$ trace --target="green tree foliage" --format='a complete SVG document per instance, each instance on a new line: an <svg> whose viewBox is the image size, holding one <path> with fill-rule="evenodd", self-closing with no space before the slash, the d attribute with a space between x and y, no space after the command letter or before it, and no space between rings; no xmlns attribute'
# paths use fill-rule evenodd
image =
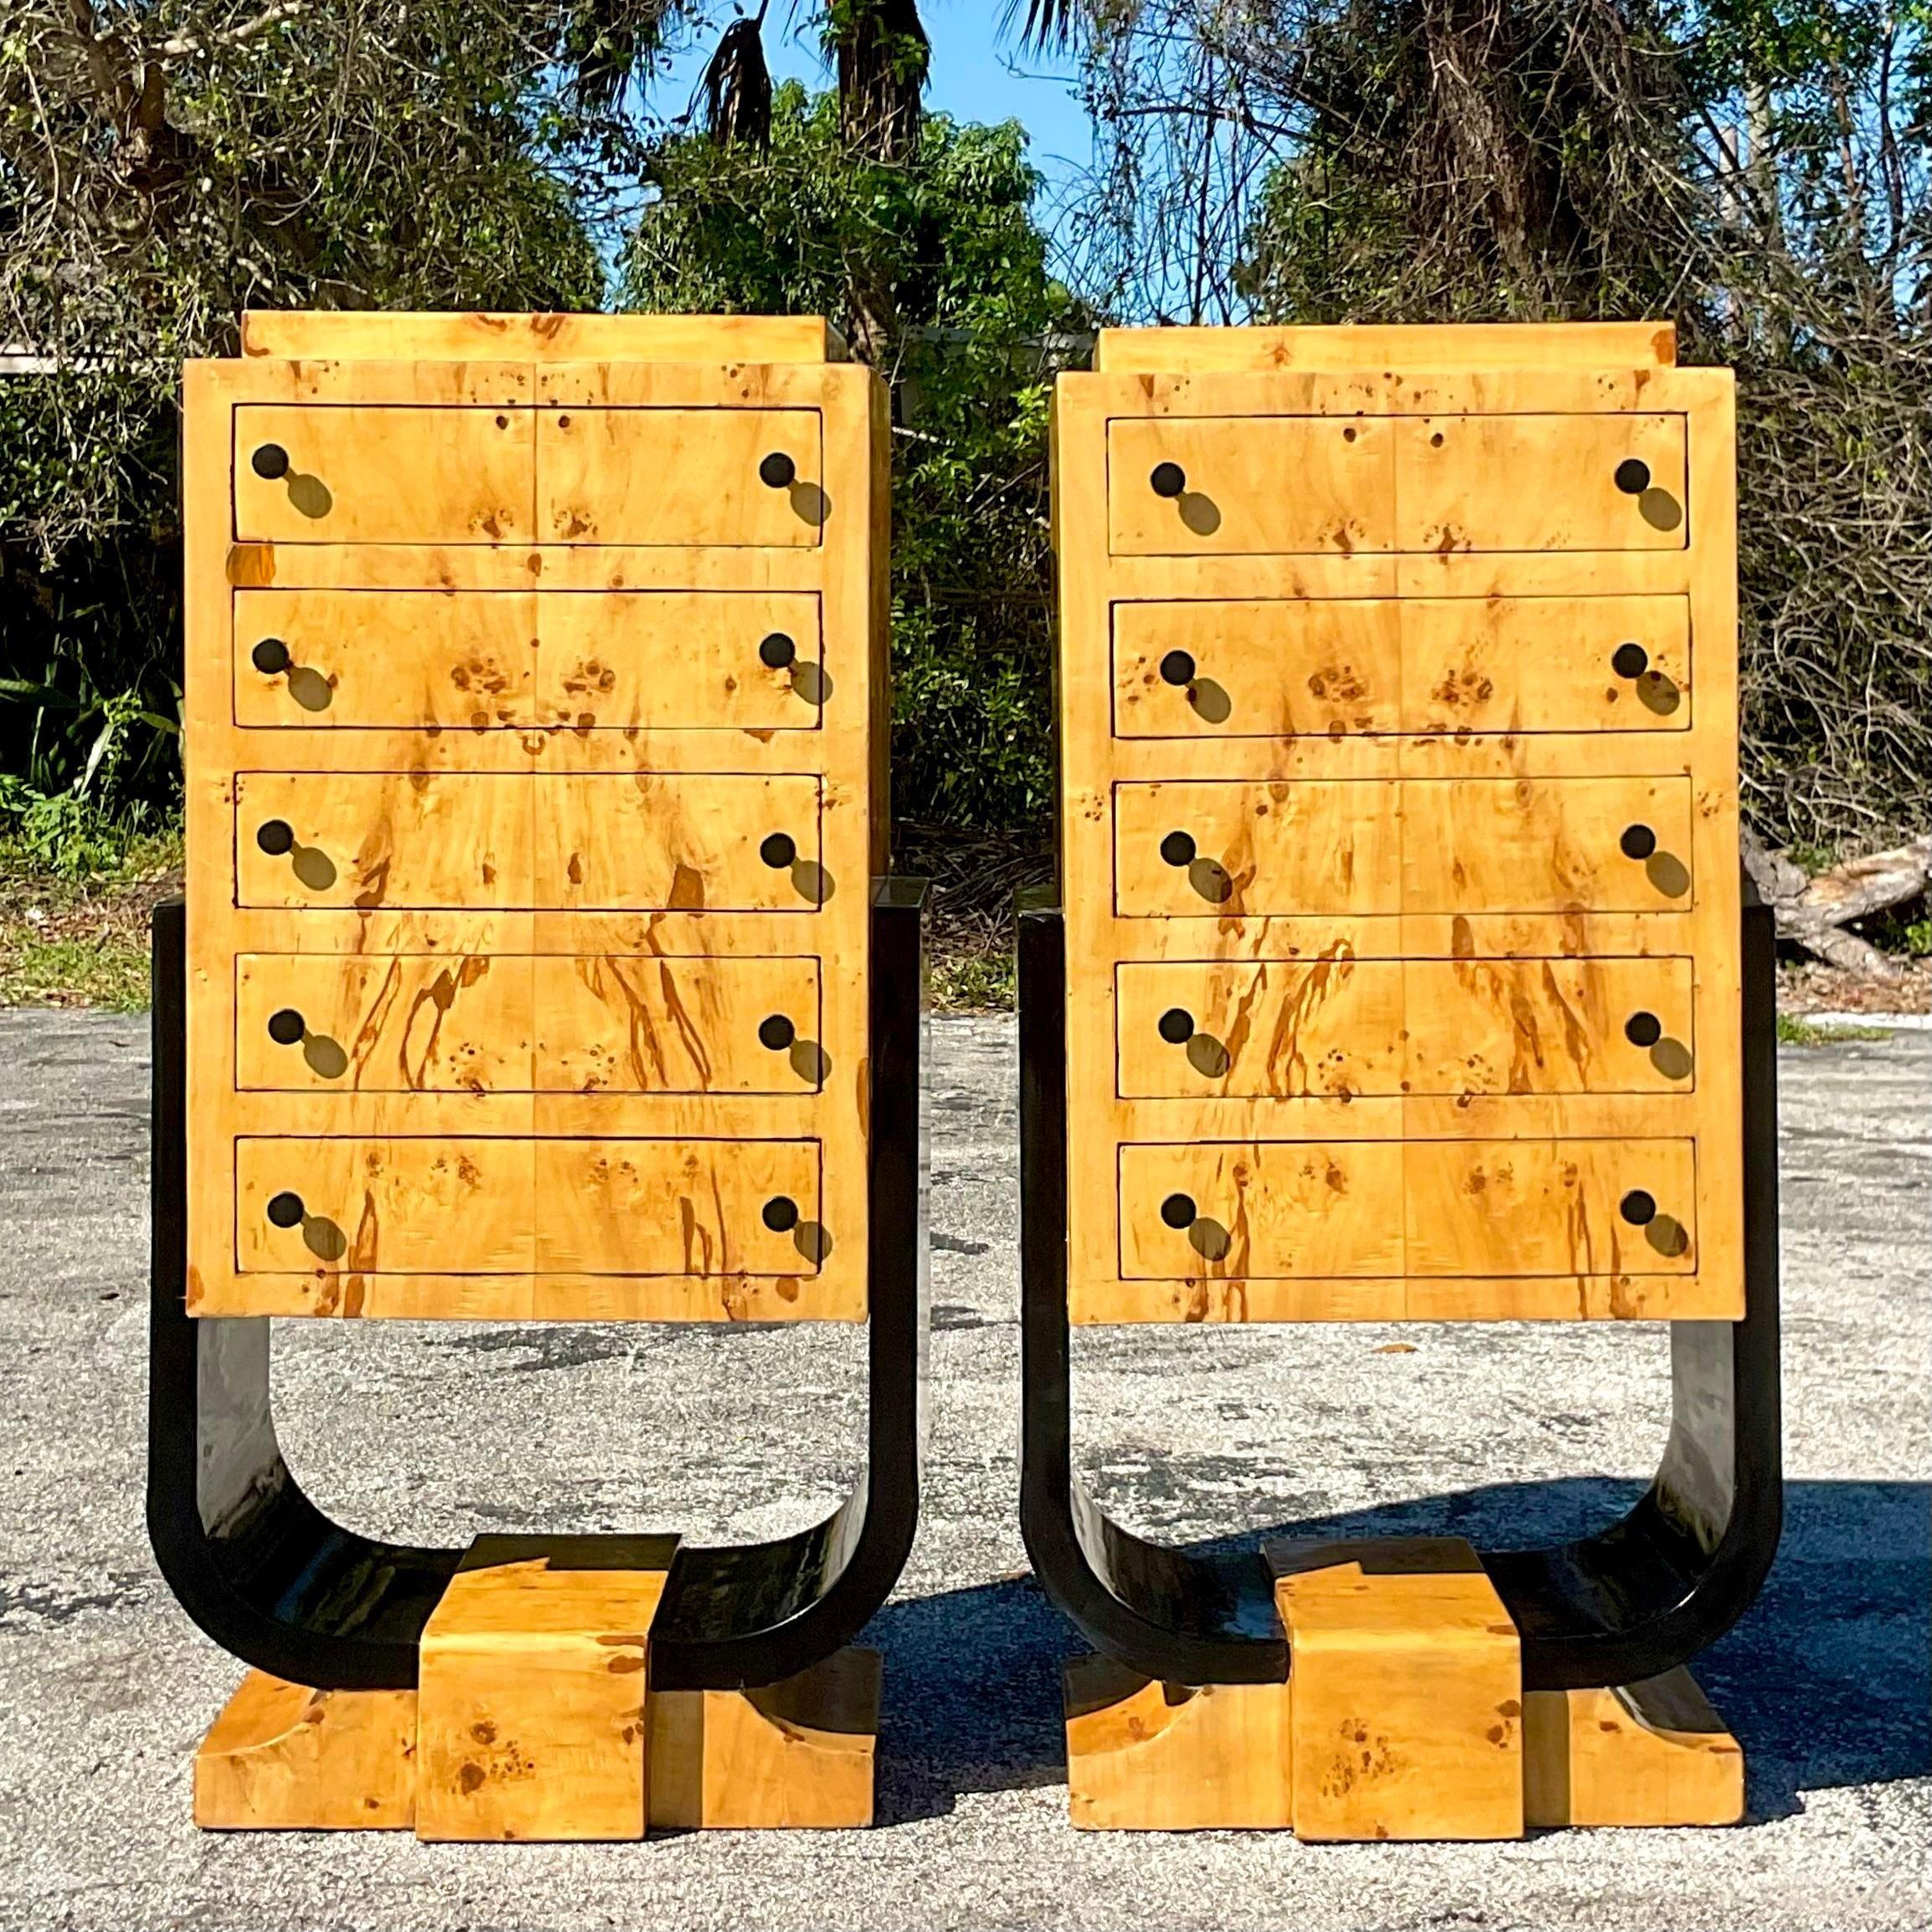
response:
<svg viewBox="0 0 1932 1932"><path fill-rule="evenodd" d="M1052 809L1046 419L1053 369L1081 315L1047 271L1045 240L1029 212L1038 185L1018 125L960 126L940 116L925 121L914 152L892 162L865 159L843 137L837 100L787 83L773 95L770 146L719 145L696 135L667 142L652 158L652 194L623 261L624 297L630 307L677 312L823 312L844 331L878 311L878 291L888 291L894 330L880 358L894 390L893 628L895 814L956 826L1021 827Z"/></svg>
<svg viewBox="0 0 1932 1932"><path fill-rule="evenodd" d="M238 312L251 307L597 307L605 282L595 228L613 183L635 178L635 131L616 106L626 75L649 60L683 8L661 0L376 0L337 8L303 0L13 0L0 26L0 347L13 361L0 387L0 767L13 781L0 806L65 791L111 806L164 800L173 778L179 617L175 398L183 358L234 353Z"/></svg>

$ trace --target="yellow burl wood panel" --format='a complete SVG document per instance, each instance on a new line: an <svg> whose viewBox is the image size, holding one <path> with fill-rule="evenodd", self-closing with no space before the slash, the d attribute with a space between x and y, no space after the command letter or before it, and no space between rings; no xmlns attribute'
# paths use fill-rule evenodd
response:
<svg viewBox="0 0 1932 1932"><path fill-rule="evenodd" d="M1406 416L1395 425L1393 440L1398 549L1433 552L1682 549L1687 542L1686 424L1680 415L1589 414Z"/></svg>
<svg viewBox="0 0 1932 1932"><path fill-rule="evenodd" d="M325 406L257 404L234 410L233 533L234 538L295 544L528 544L534 538L534 418L529 410L510 407Z"/></svg>
<svg viewBox="0 0 1932 1932"><path fill-rule="evenodd" d="M311 1689L252 1669L221 1712L194 1754L193 1821L202 1830L409 1830L415 1820L417 1698L414 1691L334 1691Z"/></svg>
<svg viewBox="0 0 1932 1932"><path fill-rule="evenodd" d="M1294 371L1413 371L1631 368L1673 364L1676 360L1675 328L1670 322L1636 322L1432 324L1360 324L1275 327L1172 327L1104 329L1098 334L1093 368L1109 374L1198 373L1268 374Z"/></svg>
<svg viewBox="0 0 1932 1932"><path fill-rule="evenodd" d="M1692 722L1690 611L1683 595L1605 595L1408 600L1399 605L1402 667L1401 729L1410 734L1688 730Z"/></svg>
<svg viewBox="0 0 1932 1932"><path fill-rule="evenodd" d="M1401 605L1394 600L1298 600L1119 603L1113 609L1115 732L1122 738L1285 737L1398 730L1403 719Z"/></svg>
<svg viewBox="0 0 1932 1932"><path fill-rule="evenodd" d="M1285 1828L1291 1823L1288 1720L1290 1691L1286 1682L1182 1687L1146 1679L1102 1656L1071 1658L1062 1668L1070 1824L1079 1829L1167 1831Z"/></svg>
<svg viewBox="0 0 1932 1932"><path fill-rule="evenodd" d="M235 1058L240 1090L343 1093L792 1094L817 1092L830 1067L822 1043L819 967L817 959L656 955L538 956L486 952L462 955L245 954L237 960Z"/></svg>
<svg viewBox="0 0 1932 1932"><path fill-rule="evenodd" d="M1277 912L1376 914L1401 910L1400 826L1381 797L1358 783L1316 781L1247 783L1222 781L1120 784L1112 794L1115 852L1115 907L1121 918L1223 919Z"/></svg>
<svg viewBox="0 0 1932 1932"><path fill-rule="evenodd" d="M1118 968L1119 1090L1123 1096L1270 1098L1678 1092L1692 1079L1694 1021L1691 962L1687 959L1363 960L1332 948L1328 956L1305 961L1126 963Z"/></svg>
<svg viewBox="0 0 1932 1932"><path fill-rule="evenodd" d="M793 731L815 729L832 686L824 653L819 597L806 592L758 595L683 591L604 591L544 595L538 602L540 647L537 657L536 719L540 724L576 729L661 730L693 729Z"/></svg>
<svg viewBox="0 0 1932 1932"><path fill-rule="evenodd" d="M1295 1834L1304 1840L1505 1839L1521 1837L1524 1827L1522 1697L1519 1640L1507 1612L1471 1547L1461 1539L1411 1538L1326 1544L1267 1543L1263 1549L1275 1570L1277 1607L1290 1641L1291 1797Z"/></svg>
<svg viewBox="0 0 1932 1932"><path fill-rule="evenodd" d="M537 665L536 599L526 594L476 592L240 590L234 599L234 719L240 727L275 729L504 729L532 724Z"/></svg>
<svg viewBox="0 0 1932 1932"><path fill-rule="evenodd" d="M366 1301L363 1277L420 1275L811 1275L829 1250L830 1236L819 1220L820 1147L816 1141L394 1136L244 1138L236 1143L236 1256L242 1273L300 1274Z"/></svg>
<svg viewBox="0 0 1932 1932"><path fill-rule="evenodd" d="M536 432L537 524L540 539L548 543L793 548L817 546L832 507L822 461L819 414L809 410L618 408L586 406L539 412Z"/></svg>
<svg viewBox="0 0 1932 1932"><path fill-rule="evenodd" d="M1529 1692L1525 1697L1525 1821L1532 1826L1712 1826L1739 1823L1745 1810L1744 1753L1687 1670L1681 1668L1627 1687Z"/></svg>
<svg viewBox="0 0 1932 1932"><path fill-rule="evenodd" d="M1107 426L1109 547L1115 556L1331 554L1388 550L1395 547L1395 435L1388 421L1310 415L1245 419L1115 420ZM1157 474L1164 468L1179 470L1180 478Z"/></svg>
<svg viewBox="0 0 1932 1932"><path fill-rule="evenodd" d="M1403 911L1449 915L1491 913L1669 912L1690 910L1693 894L1692 787L1687 776L1404 781L1400 784Z"/></svg>
<svg viewBox="0 0 1932 1932"><path fill-rule="evenodd" d="M478 1538L423 1629L420 1646L416 1831L422 1839L482 1842L641 1839L646 1829L649 1740L649 1635L663 1591L675 1538Z"/></svg>
<svg viewBox="0 0 1932 1932"><path fill-rule="evenodd" d="M1128 1279L1387 1277L1404 1272L1404 1150L1399 1143L1339 1141L1126 1146L1120 1149L1121 1272Z"/></svg>
<svg viewBox="0 0 1932 1932"><path fill-rule="evenodd" d="M1409 1142L1402 1151L1406 1220L1404 1243L1406 1271L1414 1277L1624 1276L1696 1273L1696 1147L1691 1139L1546 1140L1527 1138Z"/></svg>
<svg viewBox="0 0 1932 1932"><path fill-rule="evenodd" d="M241 317L241 352L245 358L374 360L464 360L559 362L641 359L678 363L817 363L844 358L844 344L822 317L801 317L399 312L355 311L291 312L248 311Z"/></svg>

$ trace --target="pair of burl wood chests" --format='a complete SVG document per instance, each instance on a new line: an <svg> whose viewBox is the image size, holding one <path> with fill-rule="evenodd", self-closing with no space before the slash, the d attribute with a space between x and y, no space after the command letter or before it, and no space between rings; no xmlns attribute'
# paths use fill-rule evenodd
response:
<svg viewBox="0 0 1932 1932"><path fill-rule="evenodd" d="M916 893L888 863L889 422L883 385L811 320L255 314L237 359L190 366L186 402L188 893L157 927L155 1432L149 1511L164 1569L198 1621L256 1666L197 1759L197 1817L210 1826L409 1826L437 1838L637 1837L647 1826L869 1821L879 1664L849 1642L899 1574L916 1512L924 1327ZM1069 1668L1067 1740L1076 1823L1285 1826L1308 1837L1517 1836L1528 1823L1727 1821L1742 1811L1742 1757L1679 1666L1748 1602L1775 1536L1775 1275L1751 1265L1749 937L1738 876L1734 428L1728 374L1676 368L1667 328L1579 327L1103 332L1093 371L1060 378L1054 411L1060 889L1021 919L1027 1238L1027 1535L1043 1580L1101 1652ZM1536 1568L1451 1540L1273 1546L1239 1573L1136 1542L1084 1498L1062 1454L1069 1323L1601 1319L1672 1322L1678 1424L1647 1511ZM466 1553L369 1544L321 1515L279 1458L266 1401L269 1316L595 1321L872 1320L869 1477L817 1533L730 1551L649 1538L482 1538Z"/></svg>

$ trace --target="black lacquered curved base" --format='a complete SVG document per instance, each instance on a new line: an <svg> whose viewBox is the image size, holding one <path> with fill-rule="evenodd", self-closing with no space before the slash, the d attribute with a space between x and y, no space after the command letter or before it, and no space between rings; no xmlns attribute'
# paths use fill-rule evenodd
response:
<svg viewBox="0 0 1932 1932"><path fill-rule="evenodd" d="M1772 917L1747 883L1742 938L1746 1316L1742 1321L1672 1324L1673 1424L1661 1466L1647 1492L1628 1516L1601 1533L1550 1548L1480 1553L1521 1634L1523 1687L1547 1690L1635 1683L1686 1663L1729 1629L1756 1596L1778 1546L1782 1509L1778 1323L1775 940ZM1272 1579L1259 1552L1205 1558L1141 1539L1108 1518L1072 1471L1066 1232L1065 956L1059 909L1023 899L1019 911L1023 1395L1022 1528L1040 1584L1095 1648L1146 1677L1188 1685L1279 1681L1288 1670L1287 1649L1274 1611Z"/></svg>
<svg viewBox="0 0 1932 1932"><path fill-rule="evenodd" d="M416 1683L420 1636L462 1552L379 1543L331 1522L301 1490L279 1451L270 1400L270 1325L267 1317L193 1319L186 1314L185 920L178 899L157 908L154 928L152 1235L147 1522L157 1561L178 1600L204 1632L248 1665L317 1689L409 1688ZM857 1490L825 1521L793 1536L754 1546L679 1546L652 1632L652 1683L665 1688L741 1688L778 1682L822 1662L855 1637L895 1584L911 1546L918 1515L927 1301L920 1096L923 882L889 878L873 885L868 1469Z"/></svg>

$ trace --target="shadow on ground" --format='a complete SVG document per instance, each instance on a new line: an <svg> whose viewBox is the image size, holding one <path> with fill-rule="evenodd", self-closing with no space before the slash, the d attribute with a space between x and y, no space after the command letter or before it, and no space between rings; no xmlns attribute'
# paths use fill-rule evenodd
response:
<svg viewBox="0 0 1932 1932"><path fill-rule="evenodd" d="M1800 1811L1804 1790L1899 1780L1932 1772L1932 1483L1799 1481L1787 1485L1785 1535L1762 1595L1737 1626L1694 1663L1695 1674L1745 1749L1751 1816L1760 1821ZM887 1692L880 1749L879 1823L899 1822L951 1811L956 1794L1058 1784L1065 1777L1059 1692L1060 1662L1086 1646L1028 1574L992 1584L891 1604L872 1621L864 1638L887 1653ZM1198 1554L1279 1538L1452 1533L1489 1548L1570 1540L1621 1517L1642 1492L1640 1484L1580 1476L1553 1482L1500 1485L1368 1510L1282 1523L1256 1534L1188 1546Z"/></svg>

